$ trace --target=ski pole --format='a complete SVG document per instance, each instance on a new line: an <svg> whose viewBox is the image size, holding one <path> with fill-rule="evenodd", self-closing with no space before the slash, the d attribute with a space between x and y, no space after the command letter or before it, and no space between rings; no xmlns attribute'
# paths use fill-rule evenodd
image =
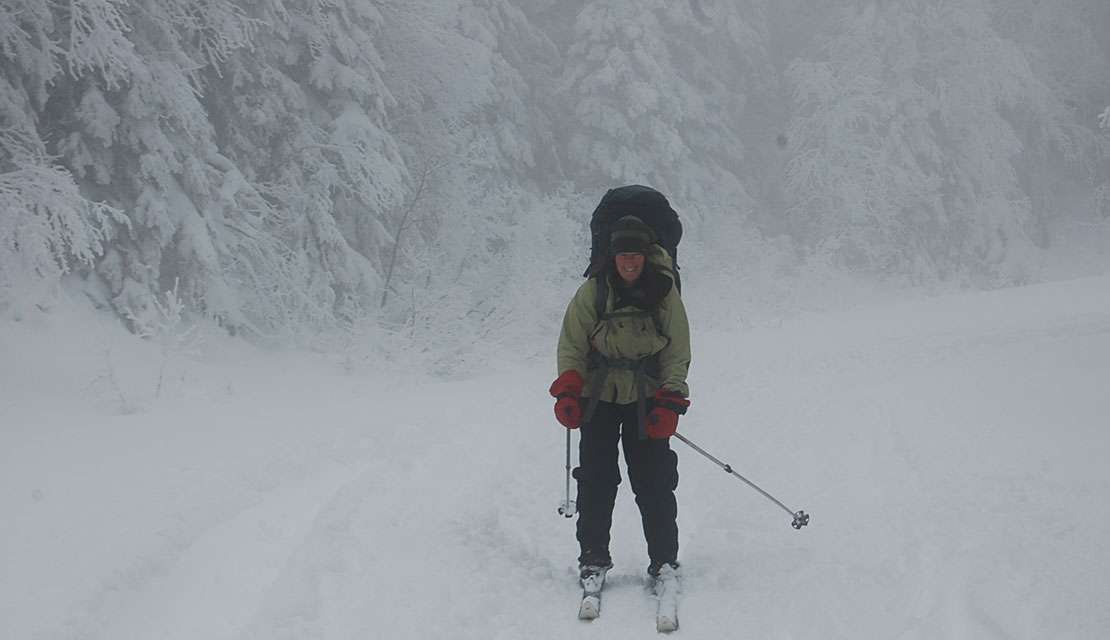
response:
<svg viewBox="0 0 1110 640"><path fill-rule="evenodd" d="M792 527L798 530L805 526L809 523L809 515L801 510L795 512L790 509L780 501L746 478L742 475L733 470L731 466L722 462L692 442L681 434L675 433L676 437L687 445L719 466L725 471L735 476L757 491L765 497L793 516Z"/></svg>
<svg viewBox="0 0 1110 640"><path fill-rule="evenodd" d="M572 518L576 512L576 503L570 500L571 462L571 430L567 428L566 445L566 495L564 500L558 509L558 513L562 514L567 518Z"/></svg>

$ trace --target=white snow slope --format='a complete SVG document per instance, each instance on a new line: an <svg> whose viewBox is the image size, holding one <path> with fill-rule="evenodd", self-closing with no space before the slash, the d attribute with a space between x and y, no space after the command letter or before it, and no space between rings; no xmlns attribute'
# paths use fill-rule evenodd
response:
<svg viewBox="0 0 1110 640"><path fill-rule="evenodd" d="M154 398L159 354L93 319L55 313L0 325L0 639L214 639L639 638L654 636L653 603L643 589L645 548L627 482L621 488L613 535L614 568L599 621L578 622L573 522L555 513L564 491L565 432L553 419L546 390L554 374L553 357L453 382L379 372L350 374L303 355L260 355L233 343L209 345L204 356L172 367L166 391ZM1011 290L900 303L885 308L796 317L775 328L712 332L694 328L693 404L679 431L813 521L796 532L787 513L679 442L681 538L685 585L677 637L699 638L1097 638L1110 629L1110 469L1110 277L1096 277Z"/></svg>

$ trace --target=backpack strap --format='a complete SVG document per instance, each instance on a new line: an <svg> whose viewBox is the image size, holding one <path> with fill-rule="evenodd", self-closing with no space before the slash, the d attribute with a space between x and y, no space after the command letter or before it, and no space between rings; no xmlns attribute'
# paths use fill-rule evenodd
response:
<svg viewBox="0 0 1110 640"><path fill-rule="evenodd" d="M590 389L590 396L582 418L583 424L590 420L600 399L601 390L610 369L614 368L634 371L637 391L637 407L639 439L647 439L646 429L647 403L646 378L649 374L657 378L661 372L659 353L638 359L618 358L608 358L596 350L592 345L587 356L587 370L596 370L596 374ZM606 313L610 288L607 277L597 278L597 295L595 301L595 310L599 322L603 321L609 324L611 330L616 330L611 324L615 318L630 317L642 317L646 312L638 311ZM664 334L659 308L655 308L650 312L658 334L666 339L669 345L670 338Z"/></svg>
<svg viewBox="0 0 1110 640"><path fill-rule="evenodd" d="M638 359L612 358L601 356L596 376L591 387L591 393L581 420L586 424L591 418L599 401L601 389L610 368L633 370L635 374L635 381L637 392L638 435L641 440L647 439L646 427L647 411L646 376L645 369L651 357Z"/></svg>
<svg viewBox="0 0 1110 640"><path fill-rule="evenodd" d="M585 423L589 421L593 414L600 398L601 388L608 373L608 362L593 345L591 335L591 342L589 351L587 355L587 370L596 370L596 375L590 390L590 397L582 417L582 422ZM605 318L605 313L609 291L608 277L598 277L596 281L595 315L599 323Z"/></svg>
<svg viewBox="0 0 1110 640"><path fill-rule="evenodd" d="M599 321L604 317L610 288L609 286L608 277L600 277L596 279L597 281L597 292L595 302L595 306L596 316Z"/></svg>

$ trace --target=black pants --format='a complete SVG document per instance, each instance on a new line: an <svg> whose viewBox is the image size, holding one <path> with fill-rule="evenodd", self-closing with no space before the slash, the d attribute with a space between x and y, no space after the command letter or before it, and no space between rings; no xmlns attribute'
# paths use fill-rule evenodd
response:
<svg viewBox="0 0 1110 640"><path fill-rule="evenodd" d="M655 440L642 437L636 403L624 405L598 402L591 420L580 427L580 465L574 472L578 487L577 506L578 510L577 535L583 554L609 549L613 509L621 476L618 464L617 441L622 443L630 482L640 513L651 562L676 562L678 551L677 504L674 492L678 483L677 456L670 448L668 439Z"/></svg>

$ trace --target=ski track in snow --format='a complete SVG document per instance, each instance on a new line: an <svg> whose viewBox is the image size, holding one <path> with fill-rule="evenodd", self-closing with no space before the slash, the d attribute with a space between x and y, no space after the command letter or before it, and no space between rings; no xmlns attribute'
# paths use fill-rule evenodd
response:
<svg viewBox="0 0 1110 640"><path fill-rule="evenodd" d="M551 366L547 361L460 381L341 375L315 369L237 373L209 364L192 397L159 402L135 416L118 416L78 399L58 406L5 393L3 438L14 446L0 458L0 593L0 638L298 639L303 638L637 638L654 636L654 603L645 588L646 552L627 482L620 489L613 533L614 563L596 622L579 622L573 522L555 513L563 494L564 433L549 415ZM697 332L696 311L691 410L680 431L812 521L800 532L790 528L790 516L677 441L684 588L676 637L840 638L1041 637L1092 638L1107 629L1110 475L1101 462L1109 451L1110 277L1007 291L905 303L886 309L794 318L773 329ZM2 349L19 355L21 328L10 328ZM234 374L238 391L220 392Z"/></svg>

